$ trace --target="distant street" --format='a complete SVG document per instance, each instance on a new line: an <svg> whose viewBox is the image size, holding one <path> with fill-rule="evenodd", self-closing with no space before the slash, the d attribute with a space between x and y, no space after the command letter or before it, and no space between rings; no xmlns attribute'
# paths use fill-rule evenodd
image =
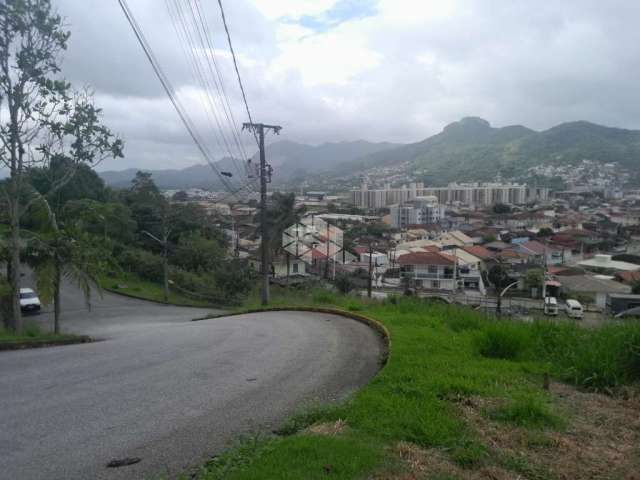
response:
<svg viewBox="0 0 640 480"><path fill-rule="evenodd" d="M207 310L164 306L107 294L89 313L68 288L71 296L65 296L64 330L90 334L101 340L96 343L0 353L0 477L15 480L135 479L167 472L174 474L223 450L239 434L273 426L309 401L339 399L366 383L377 371L382 345L374 332L358 322L331 315L287 312L244 315L196 322L189 321ZM105 467L109 460L139 456L140 463L115 469ZM48 313L34 318L48 323Z"/></svg>

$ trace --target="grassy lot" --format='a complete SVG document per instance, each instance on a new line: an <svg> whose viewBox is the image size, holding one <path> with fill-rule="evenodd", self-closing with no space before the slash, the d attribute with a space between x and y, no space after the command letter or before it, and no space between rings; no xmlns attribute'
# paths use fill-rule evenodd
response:
<svg viewBox="0 0 640 480"><path fill-rule="evenodd" d="M81 342L86 341L86 337L77 335L67 334L56 334L42 331L38 325L27 323L23 329L22 333L17 334L0 326L0 350L36 347L41 346Z"/></svg>
<svg viewBox="0 0 640 480"><path fill-rule="evenodd" d="M627 478L640 468L640 422L637 417L638 397L629 394L629 386L640 380L640 325L624 325L588 330L569 323L560 325L546 322L523 324L488 319L466 308L431 303L409 298L392 298L382 302L370 302L321 291L288 296L275 292L272 305L336 306L380 320L391 334L391 353L385 368L364 388L343 404L312 407L291 418L277 435L255 435L201 468L197 476L200 480L234 479L395 479L526 478L533 479L576 478ZM251 300L245 307L258 307L257 301Z"/></svg>
<svg viewBox="0 0 640 480"><path fill-rule="evenodd" d="M102 288L108 291L126 295L142 299L155 301L164 303L164 291L161 284L140 279L137 275L130 273L124 273L116 277L104 275L99 279ZM199 307L211 307L211 303L204 300L197 300L186 296L170 289L169 300L169 304Z"/></svg>

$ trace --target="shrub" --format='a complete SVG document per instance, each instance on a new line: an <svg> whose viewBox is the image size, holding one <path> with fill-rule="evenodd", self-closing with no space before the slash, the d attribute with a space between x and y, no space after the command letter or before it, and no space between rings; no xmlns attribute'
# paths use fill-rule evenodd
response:
<svg viewBox="0 0 640 480"><path fill-rule="evenodd" d="M531 329L533 353L537 357L551 361L555 366L556 374L564 380L586 389L597 391L608 392L619 386L630 383L640 381L640 324L629 323L620 325L612 325L596 329L586 329L570 324L559 325L548 322L536 322Z"/></svg>
<svg viewBox="0 0 640 480"><path fill-rule="evenodd" d="M522 354L530 340L527 330L525 330L523 325L514 324L506 322L499 322L488 325L476 338L477 346L480 354L485 357L507 359L514 359Z"/></svg>
<svg viewBox="0 0 640 480"><path fill-rule="evenodd" d="M341 294L345 295L352 291L356 287L355 283L353 279L350 275L346 274L338 274L335 279L334 284L336 288Z"/></svg>
<svg viewBox="0 0 640 480"><path fill-rule="evenodd" d="M118 258L118 262L125 271L133 272L143 279L158 282L162 280L163 276L163 271L162 258L150 252L140 249L129 248L122 251Z"/></svg>

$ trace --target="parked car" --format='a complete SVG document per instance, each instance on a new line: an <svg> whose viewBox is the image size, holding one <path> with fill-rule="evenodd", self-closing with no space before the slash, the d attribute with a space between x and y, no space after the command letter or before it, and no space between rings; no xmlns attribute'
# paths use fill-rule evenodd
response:
<svg viewBox="0 0 640 480"><path fill-rule="evenodd" d="M571 318L582 319L584 311L582 305L577 300L571 299L566 300L565 310L567 315Z"/></svg>
<svg viewBox="0 0 640 480"><path fill-rule="evenodd" d="M545 315L554 316L558 315L558 306L557 299L554 297L545 297L544 302L544 313Z"/></svg>
<svg viewBox="0 0 640 480"><path fill-rule="evenodd" d="M29 288L20 288L20 306L22 311L26 313L29 312L39 312L41 309L41 303L36 293L33 289Z"/></svg>

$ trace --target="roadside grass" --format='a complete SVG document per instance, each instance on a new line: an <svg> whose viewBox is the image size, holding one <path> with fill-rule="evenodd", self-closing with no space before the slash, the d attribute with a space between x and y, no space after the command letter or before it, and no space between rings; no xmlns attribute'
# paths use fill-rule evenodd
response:
<svg viewBox="0 0 640 480"><path fill-rule="evenodd" d="M563 431L571 421L570 414L557 406L552 395L543 388L545 374L591 391L614 392L617 388L640 379L640 325L627 324L588 330L572 324L559 325L541 321L528 324L487 318L466 308L411 298L394 297L381 302L340 295L326 290L288 293L283 289L273 289L271 306L330 306L359 313L382 322L391 334L391 351L387 363L371 382L345 402L312 409L294 416L273 436L267 437L251 451L234 449L220 458L241 457L232 471L220 477L220 459L215 460L198 475L199 480L266 478L398 478L388 472L397 468L388 453L402 442L429 451L436 449L465 472L487 467L501 468L531 478L542 478L545 470L520 457L502 453L486 443L460 412L475 398L491 400L494 406L483 413L486 420L531 432L531 438L544 438L545 432ZM348 432L336 437L310 436L306 428L311 425L341 420L348 424ZM253 296L241 310L259 308L259 298ZM534 442L537 449L546 448L543 442Z"/></svg>
<svg viewBox="0 0 640 480"><path fill-rule="evenodd" d="M27 322L24 327L21 333L17 334L10 330L0 327L0 350L9 349L34 347L44 345L50 345L66 343L80 342L85 341L86 337L70 334L56 334L48 332L42 330L39 325L33 323Z"/></svg>
<svg viewBox="0 0 640 480"><path fill-rule="evenodd" d="M113 293L121 294L141 299L164 303L164 291L163 286L157 283L141 279L135 274L125 272L116 276L108 275L103 275L99 277L99 281L102 288ZM197 300L186 296L170 289L168 304L198 307L211 307L212 303L202 300Z"/></svg>

